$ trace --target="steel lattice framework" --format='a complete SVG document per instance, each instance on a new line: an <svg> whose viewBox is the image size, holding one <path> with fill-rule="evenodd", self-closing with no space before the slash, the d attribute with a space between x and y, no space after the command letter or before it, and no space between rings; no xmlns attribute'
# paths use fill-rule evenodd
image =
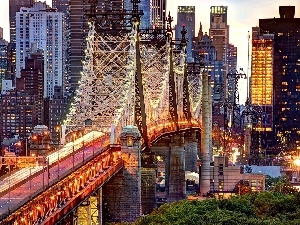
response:
<svg viewBox="0 0 300 225"><path fill-rule="evenodd" d="M159 48L153 45L141 45L141 56L142 70L144 90L145 96L146 106L146 110L149 120L156 120L165 116L165 112L168 112L168 104L165 100L168 82L169 67L168 60L168 54L167 50L168 48L167 43Z"/></svg>
<svg viewBox="0 0 300 225"><path fill-rule="evenodd" d="M139 30L139 23L138 8L134 5L135 13L131 18L131 28L126 28L116 34L109 29L106 33L101 24L108 26L106 22L100 24L94 14L89 23L89 32L85 59L80 84L65 123L66 126L80 127L84 126L86 120L90 120L99 128L106 132L114 133L114 141L124 125L135 124L140 130L144 139L147 139L147 127L165 121L172 121L178 127L178 122L195 120L199 122L201 99L201 82L200 75L188 74L186 62L186 44L185 35L187 31L183 28L181 40L174 40L171 27L172 17L168 16L168 27L166 31L155 29L144 32Z"/></svg>
<svg viewBox="0 0 300 225"><path fill-rule="evenodd" d="M95 32L95 22L91 21L89 33L87 40L87 44L86 55L79 87L66 122L68 124L82 126L86 120L91 119L94 125L108 131L112 126L118 126L133 122L132 116L129 112L132 107L131 99L133 95L134 67L135 63L134 52L134 38L133 33L116 36L111 35L101 36Z"/></svg>

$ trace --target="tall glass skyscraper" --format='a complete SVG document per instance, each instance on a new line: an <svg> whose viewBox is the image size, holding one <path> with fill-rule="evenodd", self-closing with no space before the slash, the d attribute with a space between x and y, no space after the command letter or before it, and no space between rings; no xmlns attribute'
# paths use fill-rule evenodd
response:
<svg viewBox="0 0 300 225"><path fill-rule="evenodd" d="M166 23L165 19L167 15L166 12L167 0L151 0L150 3L150 22L152 26L157 26L162 28L166 28Z"/></svg>
<svg viewBox="0 0 300 225"><path fill-rule="evenodd" d="M193 59L192 46L192 41L195 36L195 6L178 6L177 17L177 23L175 33L175 38L177 39L181 39L181 34L182 26L184 25L186 30L187 30L186 38L188 42L187 43L186 52L187 50L187 61L192 63Z"/></svg>
<svg viewBox="0 0 300 225"><path fill-rule="evenodd" d="M251 83L251 88L252 102L261 105L266 116L261 118L264 132L266 127L271 123L273 136L270 138L275 138L276 142L280 144L281 150L295 150L300 151L300 119L299 115L300 111L300 48L300 18L295 18L295 6L280 6L279 9L280 18L260 19L259 24L260 38L252 40ZM254 29L255 33L254 38L257 38L257 29ZM267 138L264 142L265 144L268 140Z"/></svg>

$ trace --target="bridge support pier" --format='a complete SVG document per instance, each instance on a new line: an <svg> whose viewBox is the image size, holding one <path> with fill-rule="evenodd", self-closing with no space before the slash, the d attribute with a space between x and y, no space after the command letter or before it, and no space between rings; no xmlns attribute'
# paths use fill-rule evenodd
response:
<svg viewBox="0 0 300 225"><path fill-rule="evenodd" d="M142 193L141 194L142 214L146 215L147 214L151 213L156 207L156 167L150 167L152 166L148 167L145 167L141 168L141 189Z"/></svg>
<svg viewBox="0 0 300 225"><path fill-rule="evenodd" d="M140 142L141 136L137 128L133 126L127 126L122 129L120 137L121 145L121 153L124 163L124 168L118 173L110 179L110 181L103 186L103 223L110 222L132 222L136 220L142 214L141 199L141 149Z"/></svg>
<svg viewBox="0 0 300 225"><path fill-rule="evenodd" d="M167 195L167 200L168 202L172 202L184 199L186 198L186 191L185 170L185 157L184 140L184 136L182 135L174 135L176 136L172 136L170 145L171 149L170 153L169 182L169 187Z"/></svg>
<svg viewBox="0 0 300 225"><path fill-rule="evenodd" d="M196 172L198 171L197 165L198 149L198 141L196 137L196 132L194 131L186 138L185 143L185 171Z"/></svg>

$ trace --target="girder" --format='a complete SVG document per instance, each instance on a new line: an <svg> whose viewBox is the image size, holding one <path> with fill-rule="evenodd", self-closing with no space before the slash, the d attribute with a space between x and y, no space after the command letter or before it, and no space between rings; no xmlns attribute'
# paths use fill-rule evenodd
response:
<svg viewBox="0 0 300 225"><path fill-rule="evenodd" d="M158 47L151 45L141 45L141 55L143 82L144 94L145 92L146 109L148 117L147 120L156 120L159 113L160 102L161 102L165 92L167 91L168 79L168 62L167 45L165 45Z"/></svg>
<svg viewBox="0 0 300 225"><path fill-rule="evenodd" d="M202 95L201 84L202 80L200 74L201 73L190 73L192 74L188 74L187 81L188 79L189 98L190 96L191 111L193 115L194 118L198 118L199 116L201 103Z"/></svg>
<svg viewBox="0 0 300 225"><path fill-rule="evenodd" d="M167 31L157 28L139 31L139 18L141 14L138 9L137 1L133 1L134 9L131 13L131 27L126 26L126 32L110 32L108 28L109 22L104 21L110 18L106 13L95 16L95 11L91 10L90 29L87 41L86 55L79 87L65 124L81 126L88 119L93 120L93 125L115 134L116 138L122 127L129 124L133 124L137 126L142 134L144 142L148 144L147 124L151 125L155 122L171 119L178 128L178 121L185 119L189 121L193 119L199 120L201 96L200 76L192 76L187 74L185 28L181 40L173 40L171 24L172 19L169 14ZM127 13L120 19L128 21Z"/></svg>
<svg viewBox="0 0 300 225"><path fill-rule="evenodd" d="M107 35L103 37L99 35L95 32L95 25L93 21L90 24L90 29L87 41L86 57L83 68L82 76L78 90L68 117L67 124L83 124L84 120L91 119L94 124L100 127L109 127L112 125L118 126L124 113L125 107L128 107L128 96L131 96L134 75L133 70L134 57L132 55L132 38L130 34L129 35L125 34L117 36Z"/></svg>

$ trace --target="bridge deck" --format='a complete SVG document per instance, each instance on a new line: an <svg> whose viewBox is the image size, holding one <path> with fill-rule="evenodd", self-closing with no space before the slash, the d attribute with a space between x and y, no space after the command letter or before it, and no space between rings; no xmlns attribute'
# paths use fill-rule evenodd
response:
<svg viewBox="0 0 300 225"><path fill-rule="evenodd" d="M49 168L49 178L47 169L45 167L44 172L35 172L39 169L35 168L32 169L32 173L30 177L26 174L18 174L21 178L28 181L26 181L19 185L15 185L15 188L11 190L7 190L0 198L0 220L16 210L39 194L43 192L49 187L56 183L64 177L68 176L72 171L77 169L90 160L94 158L94 156L101 154L101 153L105 147L99 141L93 145L88 147L81 151L74 153L74 169L73 166L73 159L72 155L69 155L59 163ZM83 156L83 151L84 153L84 159ZM28 177L21 177L26 176Z"/></svg>

